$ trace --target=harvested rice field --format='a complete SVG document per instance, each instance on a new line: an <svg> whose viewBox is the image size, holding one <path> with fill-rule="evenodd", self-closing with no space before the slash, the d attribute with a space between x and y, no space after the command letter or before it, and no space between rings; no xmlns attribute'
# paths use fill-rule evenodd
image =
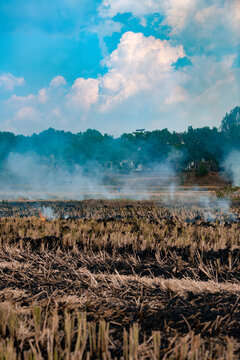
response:
<svg viewBox="0 0 240 360"><path fill-rule="evenodd" d="M0 201L0 359L12 360L49 359L124 359L128 360L143 359L240 359L240 207L236 205L224 210L219 207L209 208L203 206L174 204L168 206L157 201L97 200L81 201Z"/></svg>

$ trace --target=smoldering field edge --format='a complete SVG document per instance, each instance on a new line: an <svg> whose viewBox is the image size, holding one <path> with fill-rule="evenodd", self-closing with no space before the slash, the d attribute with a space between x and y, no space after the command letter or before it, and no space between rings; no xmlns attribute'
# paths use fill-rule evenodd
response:
<svg viewBox="0 0 240 360"><path fill-rule="evenodd" d="M53 129L49 129L37 135L25 136L8 133L0 133L0 175L2 198L14 198L23 197L31 199L37 198L42 199L59 197L80 199L89 198L113 198L130 197L134 199L151 198L157 190L163 189L173 198L175 187L182 183L181 172L193 172L200 176L206 175L208 171L218 172L226 179L234 185L240 185L239 121L240 107L236 106L223 119L219 129L206 127L198 129L189 127L187 131L180 133L170 132L166 129L151 131L141 130L115 138L106 134L102 135L99 131L90 129L83 133L74 134ZM144 177L149 179L143 182Z"/></svg>

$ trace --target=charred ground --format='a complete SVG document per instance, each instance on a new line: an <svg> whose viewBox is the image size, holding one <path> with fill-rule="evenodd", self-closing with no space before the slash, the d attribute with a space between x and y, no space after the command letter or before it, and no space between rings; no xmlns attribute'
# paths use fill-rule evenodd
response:
<svg viewBox="0 0 240 360"><path fill-rule="evenodd" d="M2 202L0 208L0 237L1 241L0 262L0 310L1 314L0 329L0 358L30 358L34 354L35 358L67 359L93 358L156 359L238 359L240 352L240 307L239 303L240 287L240 225L239 218L240 210L237 206L228 213L212 209L212 221L206 220L206 210L193 206L188 207L178 205L167 207L160 203L147 201L65 201L43 202ZM39 211L44 207L51 207L54 219L39 219Z"/></svg>

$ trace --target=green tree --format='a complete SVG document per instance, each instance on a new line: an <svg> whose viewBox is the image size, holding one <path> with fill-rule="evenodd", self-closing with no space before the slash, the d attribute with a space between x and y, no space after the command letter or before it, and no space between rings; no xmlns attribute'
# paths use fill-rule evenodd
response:
<svg viewBox="0 0 240 360"><path fill-rule="evenodd" d="M196 171L196 175L200 177L206 176L208 173L208 169L206 165L206 163L202 162L200 162L198 170Z"/></svg>
<svg viewBox="0 0 240 360"><path fill-rule="evenodd" d="M240 127L240 107L238 106L235 107L235 108L230 111L230 113L226 113L225 117L223 119L220 127L221 131L225 132L234 131L235 129Z"/></svg>

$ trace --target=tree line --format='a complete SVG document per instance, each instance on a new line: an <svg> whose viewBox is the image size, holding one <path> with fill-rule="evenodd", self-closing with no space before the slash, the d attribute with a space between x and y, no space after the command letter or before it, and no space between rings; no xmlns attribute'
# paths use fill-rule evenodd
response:
<svg viewBox="0 0 240 360"><path fill-rule="evenodd" d="M194 128L190 126L186 132L171 132L167 129L148 131L143 130L132 133L124 133L116 138L107 134L102 134L96 130L92 129L74 134L70 132L55 130L51 128L40 133L29 136L18 135L8 132L0 132L0 169L3 170L6 166L9 154L13 152L23 154L36 153L48 167L66 167L70 169L77 165L84 167L99 165L107 171L117 171L127 172L133 169L150 169L159 163L167 159L174 164L177 171L187 170L204 171L204 166L209 170L220 170L222 162L227 152L240 147L240 107L238 106L225 115L219 128L215 127Z"/></svg>

